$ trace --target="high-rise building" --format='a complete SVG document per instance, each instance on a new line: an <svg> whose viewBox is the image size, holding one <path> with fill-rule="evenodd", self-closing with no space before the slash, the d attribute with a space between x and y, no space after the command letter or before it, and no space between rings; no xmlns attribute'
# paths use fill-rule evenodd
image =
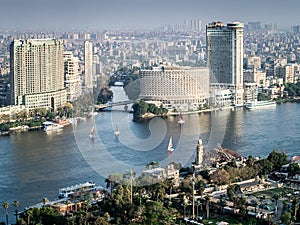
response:
<svg viewBox="0 0 300 225"><path fill-rule="evenodd" d="M82 88L78 65L78 58L73 56L72 52L68 51L69 52L64 52L64 68L65 84L67 95L67 101L71 102L77 99L81 94L81 88Z"/></svg>
<svg viewBox="0 0 300 225"><path fill-rule="evenodd" d="M207 59L207 64L209 68L210 72L210 81L212 86L216 87L216 86L220 87L224 89L231 89L233 96L233 100L232 104L237 105L243 104L243 35L243 30L244 24L237 22L229 23L225 25L221 22L213 22L206 26Z"/></svg>
<svg viewBox="0 0 300 225"><path fill-rule="evenodd" d="M12 105L25 105L28 109L41 108L55 109L66 103L66 91L64 87L63 42L57 39L30 39L26 40L15 40L10 44L11 76L11 92L10 101Z"/></svg>
<svg viewBox="0 0 300 225"><path fill-rule="evenodd" d="M93 53L92 48L92 43L89 41L85 41L84 44L84 57L85 65L84 63L85 69L85 75L84 84L87 89L92 90L93 88L93 83L92 66L92 57Z"/></svg>

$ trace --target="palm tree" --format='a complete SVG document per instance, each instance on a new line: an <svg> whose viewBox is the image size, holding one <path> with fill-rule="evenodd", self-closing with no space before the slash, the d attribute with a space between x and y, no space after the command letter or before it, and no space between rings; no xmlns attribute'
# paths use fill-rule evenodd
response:
<svg viewBox="0 0 300 225"><path fill-rule="evenodd" d="M253 203L254 208L255 212L255 216L256 215L257 209L257 207L259 204L257 200L256 199Z"/></svg>
<svg viewBox="0 0 300 225"><path fill-rule="evenodd" d="M197 199L196 204L196 212L197 218L199 215L199 206L202 205L202 201L199 199Z"/></svg>
<svg viewBox="0 0 300 225"><path fill-rule="evenodd" d="M299 208L300 204L299 202L299 198L300 197L297 196L293 197L292 202L293 217L296 219L297 217L297 212Z"/></svg>
<svg viewBox="0 0 300 225"><path fill-rule="evenodd" d="M8 202L4 202L3 205L4 208L6 212L6 225L8 225L8 211L9 203Z"/></svg>
<svg viewBox="0 0 300 225"><path fill-rule="evenodd" d="M19 203L17 200L13 202L13 206L15 207L15 211L16 221L17 224L18 216L18 209Z"/></svg>
<svg viewBox="0 0 300 225"><path fill-rule="evenodd" d="M278 195L280 194L275 194L274 193L273 198L275 201L276 202L275 215L277 215L278 205L278 201L280 196Z"/></svg>
<svg viewBox="0 0 300 225"><path fill-rule="evenodd" d="M186 216L186 209L188 205L188 201L184 201L182 205L183 205L184 213L183 215L185 219Z"/></svg>
<svg viewBox="0 0 300 225"><path fill-rule="evenodd" d="M227 204L225 197L225 195L221 195L220 197L221 197L219 202L221 210L221 214L225 213L224 212L224 208Z"/></svg>
<svg viewBox="0 0 300 225"><path fill-rule="evenodd" d="M205 197L206 203L206 209L207 219L209 219L209 204L210 198L207 194Z"/></svg>

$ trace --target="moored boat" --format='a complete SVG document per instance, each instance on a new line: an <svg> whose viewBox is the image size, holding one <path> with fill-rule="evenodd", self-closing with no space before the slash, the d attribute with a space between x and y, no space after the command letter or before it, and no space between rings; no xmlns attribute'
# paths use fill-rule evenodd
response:
<svg viewBox="0 0 300 225"><path fill-rule="evenodd" d="M276 106L276 102L272 101L250 101L252 102L247 102L245 106L246 108L250 110L260 108L271 107Z"/></svg>
<svg viewBox="0 0 300 225"><path fill-rule="evenodd" d="M86 191L91 192L96 190L97 188L94 182L93 182L90 181L83 184L77 184L72 186L59 189L59 192L58 197L61 198L68 198L73 197L77 195L79 195L84 191ZM99 187L98 187L99 189L101 188Z"/></svg>
<svg viewBox="0 0 300 225"><path fill-rule="evenodd" d="M42 130L46 132L49 132L61 130L64 126L50 121L45 121L44 123L43 121L43 126Z"/></svg>

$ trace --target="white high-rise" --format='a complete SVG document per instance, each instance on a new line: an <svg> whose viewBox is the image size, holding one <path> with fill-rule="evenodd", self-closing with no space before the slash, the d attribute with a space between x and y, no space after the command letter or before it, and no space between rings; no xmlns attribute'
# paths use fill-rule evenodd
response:
<svg viewBox="0 0 300 225"><path fill-rule="evenodd" d="M233 98L232 104L237 105L243 104L243 98L242 100L243 92L243 32L244 24L239 22L228 23L225 25L221 22L214 22L206 26L207 59L207 65L210 70L210 82L213 87L219 86L223 89L227 89L231 90Z"/></svg>
<svg viewBox="0 0 300 225"><path fill-rule="evenodd" d="M93 88L93 81L92 64L93 59L92 61L93 50L92 43L89 41L85 41L84 44L84 54L85 68L84 85L86 89L92 90Z"/></svg>
<svg viewBox="0 0 300 225"><path fill-rule="evenodd" d="M67 101L71 102L77 99L81 94L81 81L79 73L78 62L78 58L73 56L72 52L68 51L69 52L64 52L64 67L65 81L65 85L67 93Z"/></svg>
<svg viewBox="0 0 300 225"><path fill-rule="evenodd" d="M11 105L25 105L28 109L41 108L48 108L55 109L66 103L66 91L64 85L63 42L57 39L30 39L26 40L15 40L11 43L10 48L11 72Z"/></svg>

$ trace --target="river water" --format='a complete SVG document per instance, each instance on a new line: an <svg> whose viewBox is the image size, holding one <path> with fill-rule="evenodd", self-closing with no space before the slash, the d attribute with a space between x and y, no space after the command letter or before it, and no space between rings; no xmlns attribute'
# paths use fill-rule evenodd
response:
<svg viewBox="0 0 300 225"><path fill-rule="evenodd" d="M133 170L139 173L144 169L146 164L153 161L157 161L163 166L172 161L179 162L186 166L190 166L195 157L195 150L199 136L203 141L206 152L219 145L235 151L244 156L252 155L261 157L265 157L274 149L285 151L289 158L300 153L300 104L294 103L287 103L271 108L249 111L241 108L233 110L229 109L208 113L184 115L185 124L181 126L177 123L178 118L174 115L167 118L157 118L141 122L133 122L131 113L123 112L123 106L114 108L121 111L105 111L74 126L67 127L61 132L49 135L41 131L33 131L0 137L0 202L9 201L10 224L14 222L12 202L17 199L20 203L20 209L39 202L45 197L49 199L56 199L59 188L92 180L98 184L105 186L104 180L109 174L122 173ZM171 136L173 140L173 145L175 149L171 157L167 155L167 147ZM120 88L114 88L115 97L119 100L126 98ZM91 127L95 128L94 139L89 138ZM5 214L4 209L0 215L0 221L5 221ZM118 129L120 134L117 138L114 134L114 129Z"/></svg>

